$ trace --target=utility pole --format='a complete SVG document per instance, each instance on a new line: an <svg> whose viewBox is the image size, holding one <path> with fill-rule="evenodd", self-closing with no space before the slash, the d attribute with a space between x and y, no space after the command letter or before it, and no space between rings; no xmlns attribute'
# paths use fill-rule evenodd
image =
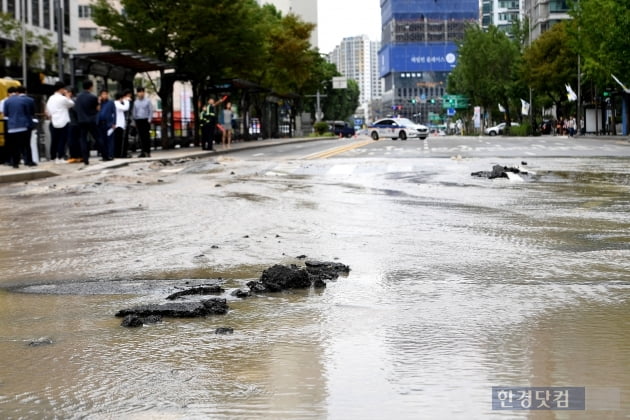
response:
<svg viewBox="0 0 630 420"><path fill-rule="evenodd" d="M320 99L323 98L327 97L327 95L321 95L319 89L318 89L316 93L316 95L303 95L306 97L315 97L316 99L316 112L315 114L316 122L320 122L323 118L323 113L321 110L321 103Z"/></svg>
<svg viewBox="0 0 630 420"><path fill-rule="evenodd" d="M58 55L58 63L59 81L64 82L64 73L63 50L63 37L64 29L63 12L61 4L61 0L55 0L55 13L58 24L57 27L57 41L58 45L57 49Z"/></svg>
<svg viewBox="0 0 630 420"><path fill-rule="evenodd" d="M580 51L581 44L580 29L578 26L578 48L577 79L578 83L577 88L577 131L577 135L581 135L582 131L582 127L581 90L581 56ZM580 0L577 1L578 11L578 16L581 17Z"/></svg>
<svg viewBox="0 0 630 420"><path fill-rule="evenodd" d="M22 30L22 82L23 86L27 87L27 61L26 50L27 52L26 43L26 0L21 0L20 2Z"/></svg>

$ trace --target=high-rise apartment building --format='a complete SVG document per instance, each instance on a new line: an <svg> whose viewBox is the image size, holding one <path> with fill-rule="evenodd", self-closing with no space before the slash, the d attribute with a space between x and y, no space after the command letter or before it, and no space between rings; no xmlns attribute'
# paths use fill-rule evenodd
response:
<svg viewBox="0 0 630 420"><path fill-rule="evenodd" d="M491 24L506 32L509 32L515 22L522 18L522 0L482 0L481 9L481 24L484 29L487 29Z"/></svg>
<svg viewBox="0 0 630 420"><path fill-rule="evenodd" d="M456 42L462 39L466 24L478 22L480 5L478 0L381 0L382 44L379 54L379 62L380 76L384 78L383 105L386 111L412 117L420 121L429 122L431 116L442 113L440 101L445 92L448 74L457 65L457 49Z"/></svg>
<svg viewBox="0 0 630 420"><path fill-rule="evenodd" d="M371 41L366 35L344 38L340 44L329 54L329 61L335 64L339 72L347 78L357 81L360 89L359 103L362 108L367 109L367 104L372 100L382 94L381 86L377 63L379 43Z"/></svg>
<svg viewBox="0 0 630 420"><path fill-rule="evenodd" d="M318 0L257 0L260 5L267 4L272 4L285 15L289 13L293 13L301 18L306 22L313 23L317 25L318 21ZM314 47L318 47L318 30L316 26L311 35L310 43Z"/></svg>
<svg viewBox="0 0 630 420"><path fill-rule="evenodd" d="M550 28L556 23L571 18L568 13L570 9L568 0L523 0L523 12L529 17L531 26L531 39L535 39Z"/></svg>
<svg viewBox="0 0 630 420"><path fill-rule="evenodd" d="M370 74L372 89L372 94L370 100L379 99L383 96L383 82L380 76L378 61L378 52L380 48L381 43L377 41L370 41L370 47L371 51L370 52L371 57L370 68Z"/></svg>

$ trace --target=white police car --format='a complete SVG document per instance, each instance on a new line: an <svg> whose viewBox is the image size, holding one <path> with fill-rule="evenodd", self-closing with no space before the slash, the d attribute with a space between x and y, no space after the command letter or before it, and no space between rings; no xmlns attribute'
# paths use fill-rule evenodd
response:
<svg viewBox="0 0 630 420"><path fill-rule="evenodd" d="M375 121L368 128L368 132L374 141L380 138L390 138L394 140L400 139L405 140L408 138L418 138L423 140L427 138L429 134L429 130L425 125L417 124L406 118L386 118Z"/></svg>

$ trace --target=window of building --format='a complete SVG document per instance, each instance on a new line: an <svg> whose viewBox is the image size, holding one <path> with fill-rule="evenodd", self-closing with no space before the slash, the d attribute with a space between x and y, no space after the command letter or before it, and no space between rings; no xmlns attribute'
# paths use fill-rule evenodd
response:
<svg viewBox="0 0 630 420"><path fill-rule="evenodd" d="M71 31L70 16L70 0L64 0L64 7L63 11L64 17L64 33L68 35L70 35Z"/></svg>
<svg viewBox="0 0 630 420"><path fill-rule="evenodd" d="M566 0L551 0L549 3L549 8L550 12L568 12L569 9Z"/></svg>
<svg viewBox="0 0 630 420"><path fill-rule="evenodd" d="M15 18L17 18L16 0L7 0L7 13Z"/></svg>
<svg viewBox="0 0 630 420"><path fill-rule="evenodd" d="M85 43L89 42L93 42L96 41L97 29L98 28L79 28L79 42Z"/></svg>
<svg viewBox="0 0 630 420"><path fill-rule="evenodd" d="M519 1L515 0L501 0L499 3L500 8L509 9L514 9L518 10L519 8Z"/></svg>
<svg viewBox="0 0 630 420"><path fill-rule="evenodd" d="M500 13L499 15L499 19L500 21L509 22L514 22L514 21L518 20L518 14L516 13Z"/></svg>
<svg viewBox="0 0 630 420"><path fill-rule="evenodd" d="M42 26L46 29L50 29L51 27L50 12L50 0L43 0L42 3L43 15L43 19Z"/></svg>
<svg viewBox="0 0 630 420"><path fill-rule="evenodd" d="M38 0L32 0L31 8L32 12L32 24L35 26L40 26L40 13L39 15L40 9L40 1Z"/></svg>
<svg viewBox="0 0 630 420"><path fill-rule="evenodd" d="M81 18L91 18L92 13L92 9L91 5L78 5L78 17Z"/></svg>

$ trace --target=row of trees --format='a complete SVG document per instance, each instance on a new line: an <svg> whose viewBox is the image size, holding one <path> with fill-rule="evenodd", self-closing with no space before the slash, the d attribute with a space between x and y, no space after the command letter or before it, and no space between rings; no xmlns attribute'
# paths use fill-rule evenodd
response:
<svg viewBox="0 0 630 420"><path fill-rule="evenodd" d="M459 63L449 77L448 92L468 95L474 104L478 104L498 115L498 103L505 108L508 121L511 115L520 115L520 98L529 98L529 90L532 89L534 102L537 109L555 106L558 116L567 116L572 110L565 85L569 84L575 89L578 83L578 55L581 59L581 78L584 102L594 103L606 88L618 88L610 75L614 74L622 80L630 82L630 0L580 0L573 2L570 14L573 19L559 22L531 43L529 39L528 21L517 23L508 35L494 26L485 31L474 24L467 28L464 38L459 47Z"/></svg>
<svg viewBox="0 0 630 420"><path fill-rule="evenodd" d="M315 25L303 21L293 14L283 15L272 5L261 6L254 0L131 0L121 0L121 8L115 8L106 0L97 0L93 7L92 15L95 22L104 29L101 40L115 49L130 49L172 64L177 70L177 79L191 81L197 106L197 99L204 101L211 86L224 79L244 79L269 89L279 95L297 94L300 99L319 91L327 96L323 106L327 119L346 119L358 106L358 85L350 83L348 92L333 91L331 77L340 76L335 65L328 63L308 42ZM158 92L164 103L172 96L170 83L162 83ZM314 112L313 100L298 101L298 111L307 110Z"/></svg>

